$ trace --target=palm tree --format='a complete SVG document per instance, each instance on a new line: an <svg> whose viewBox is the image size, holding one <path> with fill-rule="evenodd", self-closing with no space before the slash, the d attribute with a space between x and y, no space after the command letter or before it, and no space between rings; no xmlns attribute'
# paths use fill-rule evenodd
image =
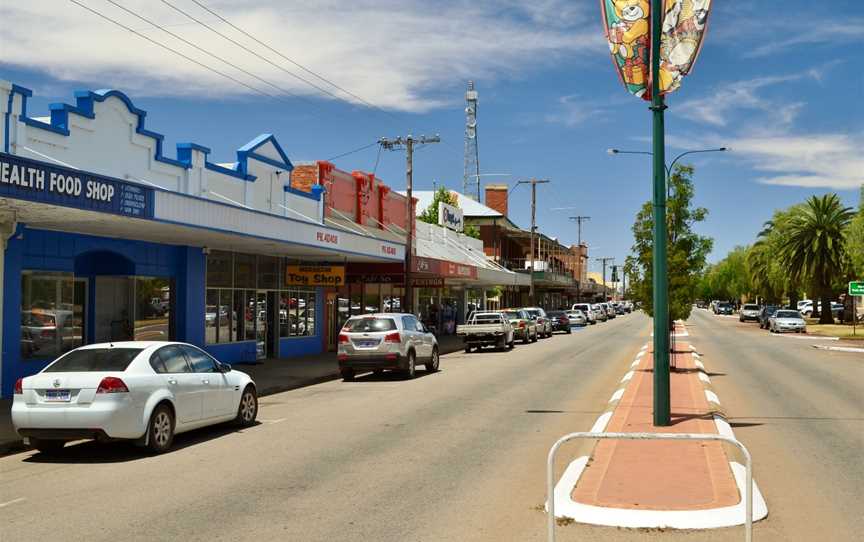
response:
<svg viewBox="0 0 864 542"><path fill-rule="evenodd" d="M808 280L814 287L822 306L820 324L834 323L830 304L832 296L831 285L839 274L843 272L845 254L844 230L852 219L853 213L851 207L844 207L836 194L829 194L821 197L811 196L803 206L797 208L790 219L785 232L786 236L781 242L781 257L788 269L793 280Z"/></svg>

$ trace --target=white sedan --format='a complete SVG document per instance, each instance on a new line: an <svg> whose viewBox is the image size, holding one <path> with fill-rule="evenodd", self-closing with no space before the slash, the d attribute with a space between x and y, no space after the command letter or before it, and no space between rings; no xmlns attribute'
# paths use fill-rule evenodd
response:
<svg viewBox="0 0 864 542"><path fill-rule="evenodd" d="M583 326L587 325L588 321L586 315L580 310L576 309L574 310L566 311L571 326Z"/></svg>
<svg viewBox="0 0 864 542"><path fill-rule="evenodd" d="M68 441L81 439L114 440L131 440L155 453L161 453L169 449L176 434L209 425L233 420L242 426L254 425L258 408L256 385L248 375L218 361L202 350L189 344L173 342L116 342L83 346L64 354L37 374L18 380L15 385L12 409L12 422L19 435L27 439L32 446L44 453L58 452Z"/></svg>

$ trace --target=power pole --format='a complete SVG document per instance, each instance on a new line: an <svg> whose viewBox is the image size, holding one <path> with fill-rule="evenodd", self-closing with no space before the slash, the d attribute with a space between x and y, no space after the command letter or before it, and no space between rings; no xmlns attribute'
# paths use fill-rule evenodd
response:
<svg viewBox="0 0 864 542"><path fill-rule="evenodd" d="M614 262L614 257L606 257L604 258L595 258L596 261L600 261L602 264L602 279L603 291L604 303L606 300L606 272L607 262Z"/></svg>
<svg viewBox="0 0 864 542"><path fill-rule="evenodd" d="M535 304L534 273L535 269L535 256L534 252L535 246L536 224L536 188L537 184L545 184L551 182L547 179L533 179L526 181L518 181L515 185L526 184L530 184L532 189L531 224L531 233L530 237L531 245L530 287L529 292L529 299L532 306Z"/></svg>
<svg viewBox="0 0 864 542"><path fill-rule="evenodd" d="M382 148L392 151L406 149L406 194L407 198L406 219L406 258L404 278L405 303L404 312L413 313L413 291L411 280L414 247L413 242L415 222L415 212L413 202L413 153L415 144L423 145L441 142L439 135L428 137L422 135L416 139L410 134L405 137L400 136L394 139L380 138L379 143Z"/></svg>
<svg viewBox="0 0 864 542"><path fill-rule="evenodd" d="M578 241L577 245L578 249L578 268L580 272L577 282L577 302L581 301L581 289L582 269L584 264L581 247L582 247L581 236L582 223L591 219L591 216L583 216L572 216L568 218L577 222Z"/></svg>

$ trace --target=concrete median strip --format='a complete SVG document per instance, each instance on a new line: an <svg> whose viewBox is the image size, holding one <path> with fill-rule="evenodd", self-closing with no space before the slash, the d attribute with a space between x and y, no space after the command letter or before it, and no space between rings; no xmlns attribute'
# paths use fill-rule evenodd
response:
<svg viewBox="0 0 864 542"><path fill-rule="evenodd" d="M596 443L591 456L579 456L568 465L554 489L556 516L570 518L580 523L630 528L712 529L744 524L745 513L743 497L745 489L745 466L727 457L725 448L718 442L680 441L624 441L604 440ZM720 403L716 393L709 389L710 381L702 362L689 355L692 350L687 345L683 349L688 351L677 360L679 371L672 374L673 425L658 432L713 433L734 438L732 427L718 411ZM655 432L651 426L651 399L652 391L651 356L636 360L642 369L635 371L632 365L609 401L610 406L593 425L591 432ZM753 485L753 521L767 517L767 505L754 480Z"/></svg>

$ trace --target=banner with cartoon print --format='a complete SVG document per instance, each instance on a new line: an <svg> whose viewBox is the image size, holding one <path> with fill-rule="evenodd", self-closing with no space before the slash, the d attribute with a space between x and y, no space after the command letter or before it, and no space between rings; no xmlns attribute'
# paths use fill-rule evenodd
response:
<svg viewBox="0 0 864 542"><path fill-rule="evenodd" d="M604 28L614 63L622 81L629 92L645 99L650 99L651 80L650 59L651 26L650 21L651 7L650 0L601 0ZM664 13L660 52L660 89L662 94L673 92L680 87L682 78L690 72L701 47L710 8L711 0L663 0Z"/></svg>
<svg viewBox="0 0 864 542"><path fill-rule="evenodd" d="M604 26L612 57L621 79L628 91L633 94L640 97L648 95L650 67L650 0L601 0Z"/></svg>

